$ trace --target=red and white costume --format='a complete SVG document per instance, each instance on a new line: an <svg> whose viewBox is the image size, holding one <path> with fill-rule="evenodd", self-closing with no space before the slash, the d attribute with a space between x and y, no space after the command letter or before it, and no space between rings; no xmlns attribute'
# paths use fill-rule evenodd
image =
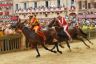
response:
<svg viewBox="0 0 96 64"><path fill-rule="evenodd" d="M70 38L68 39L72 39L69 33L68 32L68 24L65 19L64 17L60 16L56 18L58 18L59 25L64 28L64 33L65 31L68 36Z"/></svg>

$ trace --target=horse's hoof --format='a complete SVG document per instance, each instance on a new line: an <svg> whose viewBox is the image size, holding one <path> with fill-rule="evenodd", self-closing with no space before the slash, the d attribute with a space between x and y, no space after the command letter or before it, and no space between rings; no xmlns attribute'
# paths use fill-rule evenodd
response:
<svg viewBox="0 0 96 64"><path fill-rule="evenodd" d="M60 45L58 45L62 48L64 48L64 46Z"/></svg>
<svg viewBox="0 0 96 64"><path fill-rule="evenodd" d="M57 51L53 51L51 52L57 53Z"/></svg>
<svg viewBox="0 0 96 64"><path fill-rule="evenodd" d="M90 48L90 46L88 46L86 47Z"/></svg>
<svg viewBox="0 0 96 64"><path fill-rule="evenodd" d="M62 54L62 51L57 51L61 54Z"/></svg>
<svg viewBox="0 0 96 64"><path fill-rule="evenodd" d="M90 48L90 46L87 47Z"/></svg>
<svg viewBox="0 0 96 64"><path fill-rule="evenodd" d="M37 55L36 58L39 58L40 56L41 55Z"/></svg>

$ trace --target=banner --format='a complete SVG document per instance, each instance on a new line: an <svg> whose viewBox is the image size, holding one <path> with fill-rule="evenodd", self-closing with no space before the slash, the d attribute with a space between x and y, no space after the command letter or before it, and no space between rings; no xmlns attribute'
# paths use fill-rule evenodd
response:
<svg viewBox="0 0 96 64"><path fill-rule="evenodd" d="M2 6L13 6L13 4L0 4L0 8Z"/></svg>
<svg viewBox="0 0 96 64"><path fill-rule="evenodd" d="M18 16L11 16L10 20L15 21L19 20L18 19Z"/></svg>
<svg viewBox="0 0 96 64"><path fill-rule="evenodd" d="M9 11L5 11L5 15L9 15Z"/></svg>
<svg viewBox="0 0 96 64"><path fill-rule="evenodd" d="M0 16L0 20L4 20L13 21L17 21L18 19L18 17L16 16Z"/></svg>
<svg viewBox="0 0 96 64"><path fill-rule="evenodd" d="M3 15L3 12L0 12L0 15Z"/></svg>

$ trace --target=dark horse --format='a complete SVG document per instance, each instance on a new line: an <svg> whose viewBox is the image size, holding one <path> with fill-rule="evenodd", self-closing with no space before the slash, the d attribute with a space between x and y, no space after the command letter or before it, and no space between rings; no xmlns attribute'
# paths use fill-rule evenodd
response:
<svg viewBox="0 0 96 64"><path fill-rule="evenodd" d="M63 30L63 29L59 24L57 19L55 18L50 22L51 23L47 26L52 27L54 26L56 31L57 31L57 34L59 38L58 39L59 44L61 42L66 41L67 45L69 48L70 50L70 46L68 41L68 37L64 31ZM79 28L74 27L72 30L69 30L70 36L71 34L72 39L77 39L81 41L89 48L90 48L90 46L86 44L83 38L85 38L89 43L94 44L87 38L87 34L85 33ZM59 45L55 46L54 46L52 50L56 47L58 46Z"/></svg>
<svg viewBox="0 0 96 64"><path fill-rule="evenodd" d="M24 25L25 22L22 22L22 24L19 20L17 23L11 25L12 28L21 29L26 38L26 39L29 43L33 45L36 50L38 54L36 57L40 57L40 55L37 45L40 44L41 44L43 48L49 51L56 53L56 51L53 51L49 49L44 45L44 41L42 40L40 36L37 36L39 35L34 32L36 31L33 31L29 28Z"/></svg>

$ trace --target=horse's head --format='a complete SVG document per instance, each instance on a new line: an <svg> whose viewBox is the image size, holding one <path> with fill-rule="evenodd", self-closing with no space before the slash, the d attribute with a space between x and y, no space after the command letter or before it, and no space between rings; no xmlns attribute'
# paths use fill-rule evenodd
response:
<svg viewBox="0 0 96 64"><path fill-rule="evenodd" d="M48 27L59 26L58 19L57 18L53 18L53 20L49 23Z"/></svg>
<svg viewBox="0 0 96 64"><path fill-rule="evenodd" d="M11 27L12 28L18 29L22 29L24 26L24 22L25 24L26 20L23 22L22 23L20 19L18 22L12 24Z"/></svg>
<svg viewBox="0 0 96 64"><path fill-rule="evenodd" d="M48 27L51 28L49 27L54 27L57 32L61 31L62 30L64 29L60 26L57 18L55 18L49 23Z"/></svg>

